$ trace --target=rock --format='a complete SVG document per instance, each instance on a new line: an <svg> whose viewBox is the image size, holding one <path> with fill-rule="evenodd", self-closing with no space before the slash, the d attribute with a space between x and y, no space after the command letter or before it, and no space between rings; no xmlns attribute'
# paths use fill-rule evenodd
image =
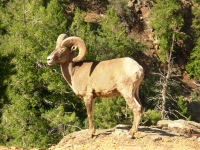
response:
<svg viewBox="0 0 200 150"><path fill-rule="evenodd" d="M160 127L168 127L168 124L172 123L174 121L170 120L161 120L157 122L157 126Z"/></svg>
<svg viewBox="0 0 200 150"><path fill-rule="evenodd" d="M197 123L193 121L187 121L183 120L179 119L181 120L173 120L175 121L169 120L161 120L157 122L157 126L163 128L167 129L173 132L185 134L189 136L192 136L194 134L200 134L200 123Z"/></svg>
<svg viewBox="0 0 200 150"><path fill-rule="evenodd" d="M123 135L127 135L128 133L129 128L130 130L129 126L120 124L118 125L117 125L113 133L114 135L118 136Z"/></svg>

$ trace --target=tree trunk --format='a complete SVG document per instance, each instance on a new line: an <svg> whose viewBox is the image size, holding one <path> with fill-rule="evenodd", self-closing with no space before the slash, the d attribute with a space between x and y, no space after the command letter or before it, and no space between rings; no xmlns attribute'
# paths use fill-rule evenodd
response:
<svg viewBox="0 0 200 150"><path fill-rule="evenodd" d="M166 119L167 112L166 109L166 96L168 84L168 80L169 80L171 76L171 72L172 68L171 67L173 63L172 56L173 49L174 45L175 33L173 33L172 37L172 41L170 51L166 53L167 65L167 71L166 76L164 76L164 78L162 88L162 109L161 111L162 119ZM165 64L164 70L164 74L165 74L166 70L166 66Z"/></svg>

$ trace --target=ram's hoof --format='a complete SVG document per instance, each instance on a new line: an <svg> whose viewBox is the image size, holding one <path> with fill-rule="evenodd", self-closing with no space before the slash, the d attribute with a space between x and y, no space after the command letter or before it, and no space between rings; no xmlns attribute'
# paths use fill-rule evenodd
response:
<svg viewBox="0 0 200 150"><path fill-rule="evenodd" d="M95 135L95 130L93 129L94 130L89 130L88 132L88 136L89 138L93 138Z"/></svg>
<svg viewBox="0 0 200 150"><path fill-rule="evenodd" d="M130 134L130 133L125 137L128 139L135 139L135 138L134 134Z"/></svg>
<svg viewBox="0 0 200 150"><path fill-rule="evenodd" d="M126 138L131 139L135 139L135 132L133 132L130 130L126 137Z"/></svg>
<svg viewBox="0 0 200 150"><path fill-rule="evenodd" d="M134 135L129 135L129 134L125 137L128 139L135 139Z"/></svg>

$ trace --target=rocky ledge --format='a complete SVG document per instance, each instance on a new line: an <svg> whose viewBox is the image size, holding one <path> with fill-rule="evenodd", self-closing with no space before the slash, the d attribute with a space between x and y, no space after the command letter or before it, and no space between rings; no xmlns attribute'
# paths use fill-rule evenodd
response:
<svg viewBox="0 0 200 150"><path fill-rule="evenodd" d="M198 150L200 147L200 124L195 122L190 121L178 120L174 121L168 120L159 121L157 126L153 126L149 127L145 126L140 126L139 131L135 134L135 138L131 139L127 137L130 127L125 125L117 125L115 128L106 130L100 129L96 131L96 135L92 138L87 138L87 130L84 130L72 133L66 136L56 145L49 148L49 150L105 150L109 149L110 150L153 150L157 149L162 150L175 150L179 149L184 150Z"/></svg>
<svg viewBox="0 0 200 150"><path fill-rule="evenodd" d="M69 134L62 139L57 145L52 146L47 150L179 150L177 149L184 150L200 150L200 124L192 121L178 120L173 121L169 120L162 120L157 122L157 126L149 126L151 127L143 126L139 126L139 131L135 134L135 138L127 138L128 132L131 126L122 125L118 125L114 128L110 129L100 129L96 130L96 135L92 138L88 138L87 134L87 130L83 130L79 131ZM8 147L0 146L0 150L23 150L22 148L12 147ZM46 149L40 148L34 148L30 150L44 150Z"/></svg>

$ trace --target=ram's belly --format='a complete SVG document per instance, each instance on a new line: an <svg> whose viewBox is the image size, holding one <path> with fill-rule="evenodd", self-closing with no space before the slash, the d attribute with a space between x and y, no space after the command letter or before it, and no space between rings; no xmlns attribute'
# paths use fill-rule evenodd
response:
<svg viewBox="0 0 200 150"><path fill-rule="evenodd" d="M115 97L120 96L120 91L119 93L118 85L117 81L114 80L114 77L105 74L95 80L90 81L89 85L91 85L88 87L91 87L93 95L96 97Z"/></svg>
<svg viewBox="0 0 200 150"><path fill-rule="evenodd" d="M120 96L120 93L117 88L109 87L108 85L106 86L94 86L90 85L92 86L82 87L80 86L73 89L73 90L75 93L79 98L83 98L89 96L94 97L92 98L101 97L116 97Z"/></svg>
<svg viewBox="0 0 200 150"><path fill-rule="evenodd" d="M115 97L120 96L120 95L119 91L115 88L114 89L112 88L103 88L105 89L101 88L95 88L95 90L94 88L92 92L95 98L96 97Z"/></svg>
<svg viewBox="0 0 200 150"><path fill-rule="evenodd" d="M93 80L85 81L86 84L81 84L81 82L76 82L74 87L73 90L77 96L81 97L79 98L84 98L84 96L90 96L90 94L93 98L100 97L115 97L120 96L120 93L117 86L118 85L117 82L114 81L109 79L110 78L102 78L102 77L96 80Z"/></svg>

